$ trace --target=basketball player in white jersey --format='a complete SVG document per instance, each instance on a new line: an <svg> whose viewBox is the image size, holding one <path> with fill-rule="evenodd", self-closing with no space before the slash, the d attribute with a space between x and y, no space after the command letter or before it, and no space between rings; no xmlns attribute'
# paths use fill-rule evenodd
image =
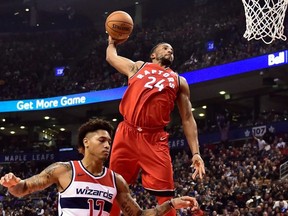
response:
<svg viewBox="0 0 288 216"><path fill-rule="evenodd" d="M0 184L8 188L9 193L17 197L22 197L37 191L43 190L55 183L59 193L58 215L65 216L77 216L81 215L92 216L105 216L109 215L114 199L117 201L124 215L163 215L172 209L189 208L193 211L199 208L196 199L188 196L178 197L165 202L152 209L143 210L139 206L131 197L128 185L122 176L105 167L104 163L109 156L112 132L114 127L108 122L100 119L94 119L85 123L79 128L78 141L79 148L84 155L83 160L66 162L57 162L49 166L40 173L29 178L23 180L11 173L9 173L1 177Z"/></svg>

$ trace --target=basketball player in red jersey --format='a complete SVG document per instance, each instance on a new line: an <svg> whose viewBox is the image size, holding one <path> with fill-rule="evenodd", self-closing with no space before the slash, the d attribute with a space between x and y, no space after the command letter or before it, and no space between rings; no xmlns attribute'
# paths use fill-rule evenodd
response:
<svg viewBox="0 0 288 216"><path fill-rule="evenodd" d="M192 153L192 166L196 169L192 176L194 178L199 175L200 179L205 173L204 163L200 155L196 122L191 111L190 92L188 84L186 80L170 69L170 66L174 60L173 49L169 43L161 43L155 46L150 53L150 57L152 62L134 61L118 55L116 47L118 42L114 40L109 36L106 54L106 59L111 66L121 73L128 77L128 87L122 98L119 109L124 119L118 126L113 143L109 168L118 173L120 173L129 184L134 183L140 170L142 171L142 183L144 188L157 197L159 205L174 196L174 188L173 173L168 144L168 133L164 131L164 127L170 122L170 115L174 107L175 102L178 106L184 131L186 138ZM119 209L115 203L111 215L115 216L119 216ZM176 215L176 211L170 211L168 215Z"/></svg>
<svg viewBox="0 0 288 216"><path fill-rule="evenodd" d="M172 209L189 208L193 211L198 209L198 204L195 198L185 196L169 200L161 205L157 206L153 209L142 210L139 206L133 199L130 193L128 185L121 175L115 173L111 170L103 166L104 162L108 158L110 150L111 136L113 129L112 125L108 122L100 119L94 119L84 124L79 128L78 143L79 147L84 155L82 161L60 162L54 163L45 169L39 174L23 180L11 173L4 175L0 180L1 185L7 187L9 192L15 196L21 197L46 188L53 184L56 184L59 192L58 215L65 216L78 216L82 215L93 216L109 216L114 198L119 203L124 215L163 215Z"/></svg>

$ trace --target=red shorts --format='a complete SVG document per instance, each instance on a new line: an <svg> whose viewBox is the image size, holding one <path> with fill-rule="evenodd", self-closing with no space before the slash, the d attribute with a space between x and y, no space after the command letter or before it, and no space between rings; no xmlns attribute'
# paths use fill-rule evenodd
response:
<svg viewBox="0 0 288 216"><path fill-rule="evenodd" d="M125 122L121 122L118 127L113 141L109 168L117 173L122 175L128 184L133 184L137 179L140 169L142 176L142 186L156 196L174 196L174 187L172 163L168 143L168 138L169 134L162 129L156 129L135 127Z"/></svg>

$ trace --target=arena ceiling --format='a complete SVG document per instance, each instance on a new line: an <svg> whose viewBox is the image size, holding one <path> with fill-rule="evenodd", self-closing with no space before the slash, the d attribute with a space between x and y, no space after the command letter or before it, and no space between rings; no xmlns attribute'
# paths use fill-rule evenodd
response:
<svg viewBox="0 0 288 216"><path fill-rule="evenodd" d="M48 0L38 0L37 2L39 11L40 10L44 10L54 12L60 11L59 8L67 7L67 6L72 8L78 13L92 18L96 17L97 14L103 15L107 11L112 11L132 6L137 2L143 2L143 0L139 1L133 0L52 0L54 1Z"/></svg>
<svg viewBox="0 0 288 216"><path fill-rule="evenodd" d="M136 4L141 4L149 0L89 0L0 0L0 9L1 15L6 14L13 13L17 10L30 7L36 4L38 11L44 11L56 13L63 13L66 9L70 9L74 10L78 14L90 17L91 19L95 19L98 15L102 16L106 12L123 9L132 6Z"/></svg>

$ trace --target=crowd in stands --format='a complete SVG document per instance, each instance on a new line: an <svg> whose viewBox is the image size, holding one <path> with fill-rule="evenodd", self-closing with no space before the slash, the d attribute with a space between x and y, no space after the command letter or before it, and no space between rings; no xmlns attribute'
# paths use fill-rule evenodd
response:
<svg viewBox="0 0 288 216"><path fill-rule="evenodd" d="M107 35L102 31L97 30L90 26L86 26L81 29L55 30L28 33L6 33L0 35L0 63L2 71L0 75L1 100L24 99L39 97L48 97L83 92L119 87L127 84L126 79L110 67L105 60L105 50L107 43ZM181 73L206 67L225 63L253 56L280 50L287 48L287 42L279 40L268 46L261 41L248 41L242 37L245 30L245 18L242 3L224 0L220 5L214 1L206 1L206 4L194 5L188 3L187 7L165 7L165 16L144 16L142 26L135 26L134 30L128 41L119 46L119 53L134 60L148 60L150 50L157 42L164 41L171 43L175 51L175 61L172 68ZM65 66L64 76L55 77L54 70L58 66ZM214 41L214 48L211 52L206 47L208 41ZM287 30L287 18L285 25Z"/></svg>
<svg viewBox="0 0 288 216"><path fill-rule="evenodd" d="M193 181L191 177L192 169L190 168L191 162L191 156L186 149L176 149L171 152L174 170L175 188L175 196L186 195L195 196L200 204L202 211L207 215L231 215L252 216L256 215L281 216L288 215L288 182L287 177L280 180L279 171L279 166L287 160L287 154L283 154L281 150L288 149L287 141L287 135L277 135L275 139L271 144L269 149L260 149L256 140L252 137L246 140L230 141L226 143L208 144L201 146L202 156L206 165L206 174L203 180L197 179ZM57 194L56 187L53 186L46 190L32 195L21 198L15 198L7 192L5 188L0 188L1 200L0 208L3 207L6 216L19 215L57 215ZM48 165L48 162L31 162L4 164L0 166L0 175L12 171L22 178L28 177L39 172ZM131 186L132 196L137 200L141 207L146 208L152 207L156 205L156 199L152 196L148 196L148 191L143 190L140 177L136 184ZM179 210L177 215L182 216L191 215L191 212L184 210Z"/></svg>
<svg viewBox="0 0 288 216"><path fill-rule="evenodd" d="M0 196L0 209L3 208L5 213L0 215L7 216L31 216L42 215L51 216L57 215L57 190L55 186L47 189L43 191L35 193L29 196L18 198L11 196L1 185ZM4 173L13 172L17 175L22 179L29 177L41 171L47 166L48 166L50 162L32 161L27 162L19 163L13 163L2 165L0 165L0 172L2 177Z"/></svg>
<svg viewBox="0 0 288 216"><path fill-rule="evenodd" d="M90 26L71 30L53 30L37 32L7 33L0 35L0 63L1 67L0 80L0 100L24 99L56 96L119 87L127 84L126 78L109 67L105 59L105 51L107 44L107 35L102 31L97 30ZM173 160L176 195L188 195L195 196L199 202L202 210L206 215L277 216L288 215L288 179L280 179L279 172L279 167L287 158L288 138L288 133L276 136L267 151L259 148L257 140L252 137L246 140L236 141L227 140L223 143L202 145L201 152L206 165L206 175L202 181L191 179L190 156L186 150L181 149L172 153ZM135 26L133 33L127 42L119 46L119 53L134 60L148 60L149 51L157 42L164 41L171 43L175 51L175 60L173 68L180 73L229 62L280 50L287 49L287 42L279 40L268 46L259 41L248 41L242 37L245 30L245 19L243 9L240 1L223 0L220 7L218 1L211 0L199 5L179 9L170 5L169 10L164 10L166 15L149 20L143 16L143 26ZM20 199L12 197L4 188L0 188L0 215L10 216L23 215L57 215L57 192L55 186L44 191ZM13 163L0 165L0 176L10 171L14 172L22 178L29 177L48 165L48 162L38 163L29 162L20 164ZM143 208L154 207L157 201L143 190L140 178L137 183L131 187L133 196ZM287 113L281 114L270 112L260 114L259 118L241 123L240 127L255 125L261 125L266 123L287 120ZM25 139L1 140L2 153L13 151L20 152L28 147ZM182 127L174 125L167 129L173 138L179 138L184 137ZM56 77L54 73L54 67L65 66L64 75ZM214 49L210 51L206 50L207 41L214 41ZM189 211L182 210L177 212L181 216L191 215ZM285 31L288 27L287 19L285 19ZM212 131L201 128L200 132ZM218 131L217 122L214 129ZM47 151L46 147L40 151ZM3 148L2 142L6 144Z"/></svg>

